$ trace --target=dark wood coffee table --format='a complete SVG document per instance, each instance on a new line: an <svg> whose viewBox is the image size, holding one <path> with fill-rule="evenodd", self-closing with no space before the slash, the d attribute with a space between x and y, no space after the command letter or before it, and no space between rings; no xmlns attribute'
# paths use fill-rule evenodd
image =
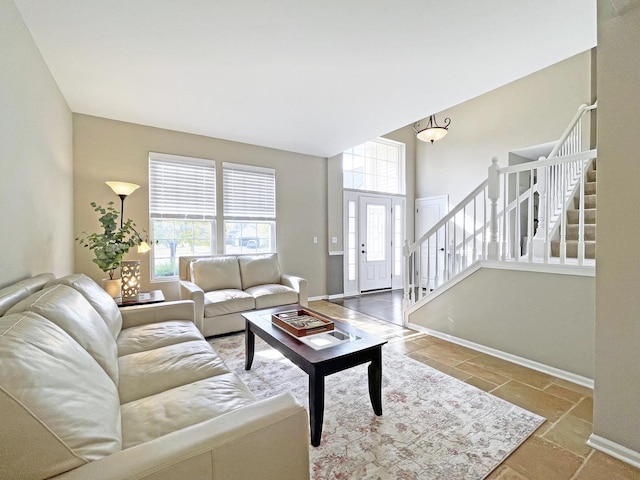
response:
<svg viewBox="0 0 640 480"><path fill-rule="evenodd" d="M255 334L261 338L309 375L309 405L311 444L316 447L320 444L324 410L324 396L325 376L371 361L368 369L368 380L369 394L374 413L378 416L382 415L382 346L388 341L362 331L346 323L333 319L336 329L357 337L356 339L319 350L314 349L271 323L271 313L304 308L298 305L287 306L249 312L242 314L246 321L245 340L246 355L245 362L245 370L250 370L253 361L255 348Z"/></svg>

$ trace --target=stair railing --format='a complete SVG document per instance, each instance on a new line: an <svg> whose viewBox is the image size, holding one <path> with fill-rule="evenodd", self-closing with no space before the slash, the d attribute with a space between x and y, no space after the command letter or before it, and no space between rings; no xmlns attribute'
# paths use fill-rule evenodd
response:
<svg viewBox="0 0 640 480"><path fill-rule="evenodd" d="M576 191L580 192L578 250L576 264L584 264L584 180L590 160L596 157L596 150L584 150L582 143L582 119L584 114L597 107L597 103L591 106L581 105L568 128L547 157L542 157L535 162L500 168L496 157L492 158L487 178L456 206L414 243L405 240L404 253L405 260L404 299L405 308L417 302L452 280L480 260L488 260L519 263L566 263L566 216ZM557 259L551 258L551 238L560 231L560 253Z"/></svg>
<svg viewBox="0 0 640 480"><path fill-rule="evenodd" d="M579 220L578 249L575 263L582 266L585 260L584 243L584 188L586 173L591 160L595 158L598 152L594 149L565 156L539 160L535 162L500 168L497 165L497 159L492 159L493 164L489 169L489 179L495 186L489 193L490 202L501 203L490 218L491 240L488 249L488 260L545 264L565 264L569 262L566 251L567 212L572 209L573 197L579 192L579 204L577 209ZM555 237L555 233L559 233L559 255L555 258L551 258L551 244ZM556 218L555 232L549 222L543 223L536 222L536 210L539 217ZM551 192L557 190L553 195L541 195L540 192ZM562 201L556 200L560 196Z"/></svg>
<svg viewBox="0 0 640 480"><path fill-rule="evenodd" d="M538 223L539 227L536 233L535 242L535 253L544 257L549 253L544 247L549 244L550 238L559 231L562 236L566 231L566 216L562 215L564 205L575 190L577 180L583 174L584 166L576 165L552 168L542 172L538 179L538 189L540 204L546 206L539 211ZM579 107L571 122L550 153L547 157L540 157L541 162L548 159L573 155L588 151L588 147L583 144L583 119L586 114L597 108L597 101L592 105L583 104ZM569 178L568 184L563 182ZM565 244L561 238L561 244Z"/></svg>
<svg viewBox="0 0 640 480"><path fill-rule="evenodd" d="M430 292L443 285L476 261L486 257L485 247L488 241L486 236L488 231L486 227L489 223L489 212L487 208L488 190L488 180L485 180L415 242L411 245L406 239L404 248L405 266L404 293L406 306L417 302Z"/></svg>

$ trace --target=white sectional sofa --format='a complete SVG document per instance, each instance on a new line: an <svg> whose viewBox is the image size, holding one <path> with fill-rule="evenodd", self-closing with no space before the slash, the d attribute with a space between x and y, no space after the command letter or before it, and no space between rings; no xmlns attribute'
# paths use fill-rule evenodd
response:
<svg viewBox="0 0 640 480"><path fill-rule="evenodd" d="M261 254L257 255L237 255L189 256L179 258L179 271L181 298L195 301L196 323L205 337L239 331L245 329L245 322L241 314L251 310L291 304L308 305L307 281L303 278L282 273L277 254Z"/></svg>
<svg viewBox="0 0 640 480"><path fill-rule="evenodd" d="M50 274L43 274L0 289L0 479L115 479L300 480L309 478L308 419L305 408L288 392L259 402L235 374L231 373L194 324L194 302L181 301L118 309L114 301L95 282L81 274L56 279Z"/></svg>

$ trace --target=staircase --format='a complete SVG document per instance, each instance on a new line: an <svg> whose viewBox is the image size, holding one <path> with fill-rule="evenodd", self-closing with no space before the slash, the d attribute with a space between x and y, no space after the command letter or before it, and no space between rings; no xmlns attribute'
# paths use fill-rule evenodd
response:
<svg viewBox="0 0 640 480"><path fill-rule="evenodd" d="M581 105L569 125L548 156L532 162L500 168L497 157L492 158L487 178L456 206L415 242L405 241L403 252L405 259L403 307L414 310L465 278L487 263L511 270L549 271L549 268L593 270L595 255L596 193L596 149L590 149L583 137L583 118L597 107L597 102L592 105Z"/></svg>
<svg viewBox="0 0 640 480"><path fill-rule="evenodd" d="M585 258L590 259L595 259L596 237L596 158L591 163L586 173L586 180L584 188L584 238ZM579 190L573 197L573 209L567 210L566 221L566 258L578 258L579 232L580 194ZM551 257L560 257L560 239L551 240Z"/></svg>

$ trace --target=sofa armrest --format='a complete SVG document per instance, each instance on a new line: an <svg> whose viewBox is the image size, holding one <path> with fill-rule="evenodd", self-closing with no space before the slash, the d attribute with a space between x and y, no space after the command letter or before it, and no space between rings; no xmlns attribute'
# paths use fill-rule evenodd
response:
<svg viewBox="0 0 640 480"><path fill-rule="evenodd" d="M198 329L204 334L203 328L204 328L203 320L204 316L204 291L196 284L190 281L181 280L179 283L180 291L180 298L184 300L192 300L195 304L195 322Z"/></svg>
<svg viewBox="0 0 640 480"><path fill-rule="evenodd" d="M193 426L169 434L89 463L53 478L60 480L99 480L144 479L153 480L185 478L192 480L244 480L252 478L270 480L304 480L310 478L308 417L305 408L288 392L255 403Z"/></svg>
<svg viewBox="0 0 640 480"><path fill-rule="evenodd" d="M145 324L156 323L164 321L177 320L187 320L195 322L195 317L194 302L189 300L180 300L153 304L124 307L120 309L122 316L123 324L122 329Z"/></svg>
<svg viewBox="0 0 640 480"><path fill-rule="evenodd" d="M299 300L299 304L303 306L308 306L308 283L306 279L296 276L285 274L281 275L281 284L292 288L298 292Z"/></svg>

